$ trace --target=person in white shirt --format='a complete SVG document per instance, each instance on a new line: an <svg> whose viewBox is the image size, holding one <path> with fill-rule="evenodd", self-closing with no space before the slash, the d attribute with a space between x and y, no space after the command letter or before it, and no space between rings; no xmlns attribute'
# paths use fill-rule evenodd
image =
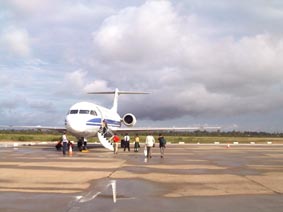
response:
<svg viewBox="0 0 283 212"><path fill-rule="evenodd" d="M66 134L66 132L64 132L62 136L62 141L63 151L63 155L66 155L66 152L68 148L68 140Z"/></svg>
<svg viewBox="0 0 283 212"><path fill-rule="evenodd" d="M155 140L153 136L149 134L146 136L145 144L147 149L147 158L151 158L152 156L152 146L153 148L155 144Z"/></svg>
<svg viewBox="0 0 283 212"><path fill-rule="evenodd" d="M125 151L127 147L128 151L130 151L130 137L127 132L126 135L124 137L124 151Z"/></svg>

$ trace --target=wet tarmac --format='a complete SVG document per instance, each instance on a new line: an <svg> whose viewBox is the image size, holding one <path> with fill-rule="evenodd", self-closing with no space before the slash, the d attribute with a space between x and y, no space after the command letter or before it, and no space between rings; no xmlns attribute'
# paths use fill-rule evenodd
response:
<svg viewBox="0 0 283 212"><path fill-rule="evenodd" d="M208 211L213 212L229 211L233 212L244 211L250 212L263 211L281 212L283 207L283 145L263 145L259 146L253 145L248 146L234 145L229 148L219 145L168 145L166 151L165 158L160 158L159 149L155 148L151 159L146 160L141 152L124 152L120 149L119 154L115 155L103 148L92 148L88 154L74 151L72 155L64 156L51 145L42 146L0 147L0 212L31 212L44 211L61 212L119 211L128 212L132 211L145 212L153 211L158 212Z"/></svg>

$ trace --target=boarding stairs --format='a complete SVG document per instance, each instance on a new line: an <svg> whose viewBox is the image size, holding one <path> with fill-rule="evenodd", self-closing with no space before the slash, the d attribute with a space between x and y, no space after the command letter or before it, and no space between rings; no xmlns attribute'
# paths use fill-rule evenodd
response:
<svg viewBox="0 0 283 212"><path fill-rule="evenodd" d="M102 133L100 130L97 134L99 140L102 145L106 148L112 151L114 151L114 148L112 144L112 140L111 139L114 134L108 127L107 130L104 135L103 133L102 135ZM105 136L107 135L112 135L109 137Z"/></svg>

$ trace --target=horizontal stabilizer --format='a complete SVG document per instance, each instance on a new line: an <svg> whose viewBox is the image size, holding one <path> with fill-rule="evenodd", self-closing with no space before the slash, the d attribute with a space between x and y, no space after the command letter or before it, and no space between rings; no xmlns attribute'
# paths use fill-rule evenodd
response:
<svg viewBox="0 0 283 212"><path fill-rule="evenodd" d="M133 91L118 91L118 94L150 94L149 92L145 92ZM88 92L88 94L115 94L115 91L101 91L99 92Z"/></svg>
<svg viewBox="0 0 283 212"><path fill-rule="evenodd" d="M117 87L115 90L116 91L104 91L92 92L88 92L88 94L114 94L113 106L112 106L111 110L115 111L116 113L118 110L118 96L121 94L149 94L149 92L133 91L119 91Z"/></svg>

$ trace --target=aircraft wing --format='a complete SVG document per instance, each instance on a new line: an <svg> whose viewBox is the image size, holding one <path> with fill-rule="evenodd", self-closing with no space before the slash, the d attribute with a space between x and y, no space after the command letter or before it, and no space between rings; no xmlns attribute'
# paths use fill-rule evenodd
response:
<svg viewBox="0 0 283 212"><path fill-rule="evenodd" d="M221 129L221 127L132 127L130 128L121 128L113 129L113 131L118 132L187 132L200 130L202 131L206 130L211 131L216 131Z"/></svg>
<svg viewBox="0 0 283 212"><path fill-rule="evenodd" d="M3 129L32 129L37 130L35 129L42 130L48 130L63 131L67 129L65 127L61 127L47 126L35 125L37 126L23 126L7 125L0 125L0 128Z"/></svg>

